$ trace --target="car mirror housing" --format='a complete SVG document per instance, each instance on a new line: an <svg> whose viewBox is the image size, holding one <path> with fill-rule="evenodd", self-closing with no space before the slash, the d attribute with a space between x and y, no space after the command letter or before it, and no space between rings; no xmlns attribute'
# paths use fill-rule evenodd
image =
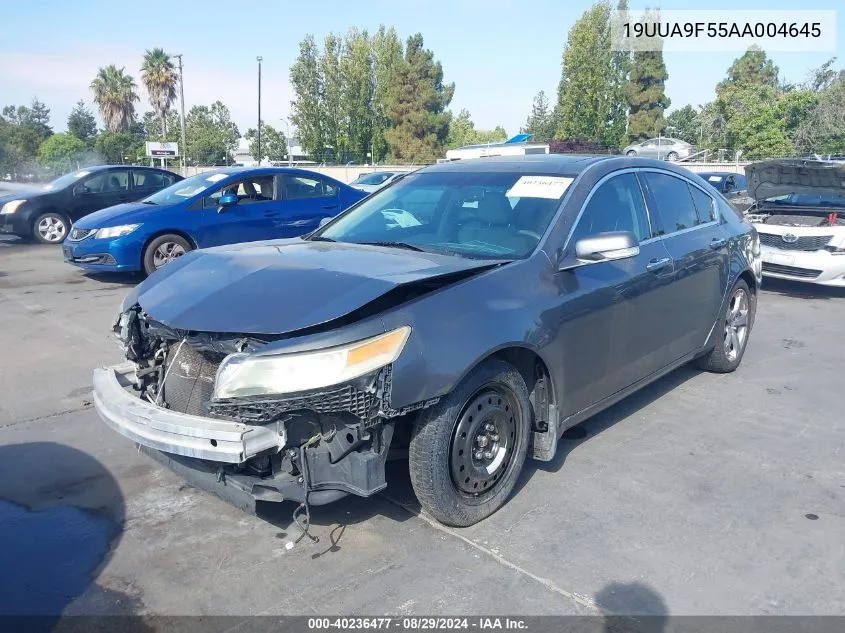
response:
<svg viewBox="0 0 845 633"><path fill-rule="evenodd" d="M235 206L238 202L238 197L236 193L229 192L222 195L219 201L218 212L221 212L228 207Z"/></svg>
<svg viewBox="0 0 845 633"><path fill-rule="evenodd" d="M639 254L639 243L637 238L631 231L611 232L601 233L583 238L577 241L575 245L575 257L565 257L559 266L559 270L567 270L587 264L631 258Z"/></svg>

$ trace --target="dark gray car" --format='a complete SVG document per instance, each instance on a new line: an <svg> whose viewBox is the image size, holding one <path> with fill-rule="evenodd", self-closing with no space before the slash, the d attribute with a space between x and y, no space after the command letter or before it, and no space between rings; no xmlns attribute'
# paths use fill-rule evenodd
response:
<svg viewBox="0 0 845 633"><path fill-rule="evenodd" d="M369 496L385 487L385 463L390 449L408 448L412 484L424 508L443 523L465 527L487 517L506 501L526 459L551 460L562 432L689 360L710 371L731 372L740 364L754 320L761 267L757 234L717 192L689 172L663 162L644 159L550 155L467 160L426 168L363 200L307 237L192 251L149 277L126 298L115 328L126 350L128 364L94 371L95 405L105 422L140 445L142 450L197 484L248 510L258 501L295 500L302 511L349 494Z"/></svg>

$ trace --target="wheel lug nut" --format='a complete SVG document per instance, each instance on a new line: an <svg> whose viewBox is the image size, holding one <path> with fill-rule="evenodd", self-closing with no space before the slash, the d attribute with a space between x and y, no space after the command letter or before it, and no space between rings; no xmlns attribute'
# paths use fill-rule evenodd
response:
<svg viewBox="0 0 845 633"><path fill-rule="evenodd" d="M483 453L482 451L477 451L476 453L475 451L474 457L476 460L480 460L482 459L484 454Z"/></svg>
<svg viewBox="0 0 845 633"><path fill-rule="evenodd" d="M488 423L485 425L485 429L488 431L493 431L495 427L494 426L492 423Z"/></svg>
<svg viewBox="0 0 845 633"><path fill-rule="evenodd" d="M495 442L499 441L499 437L498 434L494 434L490 436L491 441Z"/></svg>
<svg viewBox="0 0 845 633"><path fill-rule="evenodd" d="M484 455L485 459L492 459L493 455L492 456L492 452L486 452Z"/></svg>

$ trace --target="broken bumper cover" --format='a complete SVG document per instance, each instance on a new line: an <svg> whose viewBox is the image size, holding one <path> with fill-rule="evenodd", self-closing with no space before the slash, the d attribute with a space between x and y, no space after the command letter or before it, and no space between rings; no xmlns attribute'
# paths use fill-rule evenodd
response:
<svg viewBox="0 0 845 633"><path fill-rule="evenodd" d="M132 387L134 367L130 362L122 365L96 369L93 376L94 402L98 414L114 430L143 446L170 454L230 464L239 464L254 456L270 451L280 451L285 445L284 429L273 426L256 426L180 413L166 409L140 399Z"/></svg>

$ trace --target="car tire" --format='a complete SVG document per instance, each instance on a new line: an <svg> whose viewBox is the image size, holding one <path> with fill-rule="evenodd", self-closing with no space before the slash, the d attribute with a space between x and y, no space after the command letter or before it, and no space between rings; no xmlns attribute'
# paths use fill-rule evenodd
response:
<svg viewBox="0 0 845 633"><path fill-rule="evenodd" d="M510 364L498 359L489 359L473 369L455 389L436 404L420 412L412 433L409 452L409 464L412 486L424 510L438 521L449 526L466 527L474 524L491 515L505 503L521 472L527 453L532 423L532 410L526 385L520 373Z"/></svg>
<svg viewBox="0 0 845 633"><path fill-rule="evenodd" d="M194 249L184 237L174 234L164 234L153 239L145 248L143 258L143 266L144 272L148 275L169 262Z"/></svg>
<svg viewBox="0 0 845 633"><path fill-rule="evenodd" d="M678 153L673 151L668 153L666 157L668 161L672 162L676 161L679 157Z"/></svg>
<svg viewBox="0 0 845 633"><path fill-rule="evenodd" d="M637 152L634 150L628 150L630 151L626 152L626 156L631 157L633 157L637 155Z"/></svg>
<svg viewBox="0 0 845 633"><path fill-rule="evenodd" d="M703 370L718 373L726 373L733 372L740 364L747 346L756 313L756 296L744 280L739 280L732 289L724 313L717 324L718 341L714 347L705 355L696 360L697 366Z"/></svg>
<svg viewBox="0 0 845 633"><path fill-rule="evenodd" d="M32 237L35 242L42 244L59 244L63 242L69 233L71 226L70 220L62 214L57 212L46 212L38 215L34 220L32 224Z"/></svg>

